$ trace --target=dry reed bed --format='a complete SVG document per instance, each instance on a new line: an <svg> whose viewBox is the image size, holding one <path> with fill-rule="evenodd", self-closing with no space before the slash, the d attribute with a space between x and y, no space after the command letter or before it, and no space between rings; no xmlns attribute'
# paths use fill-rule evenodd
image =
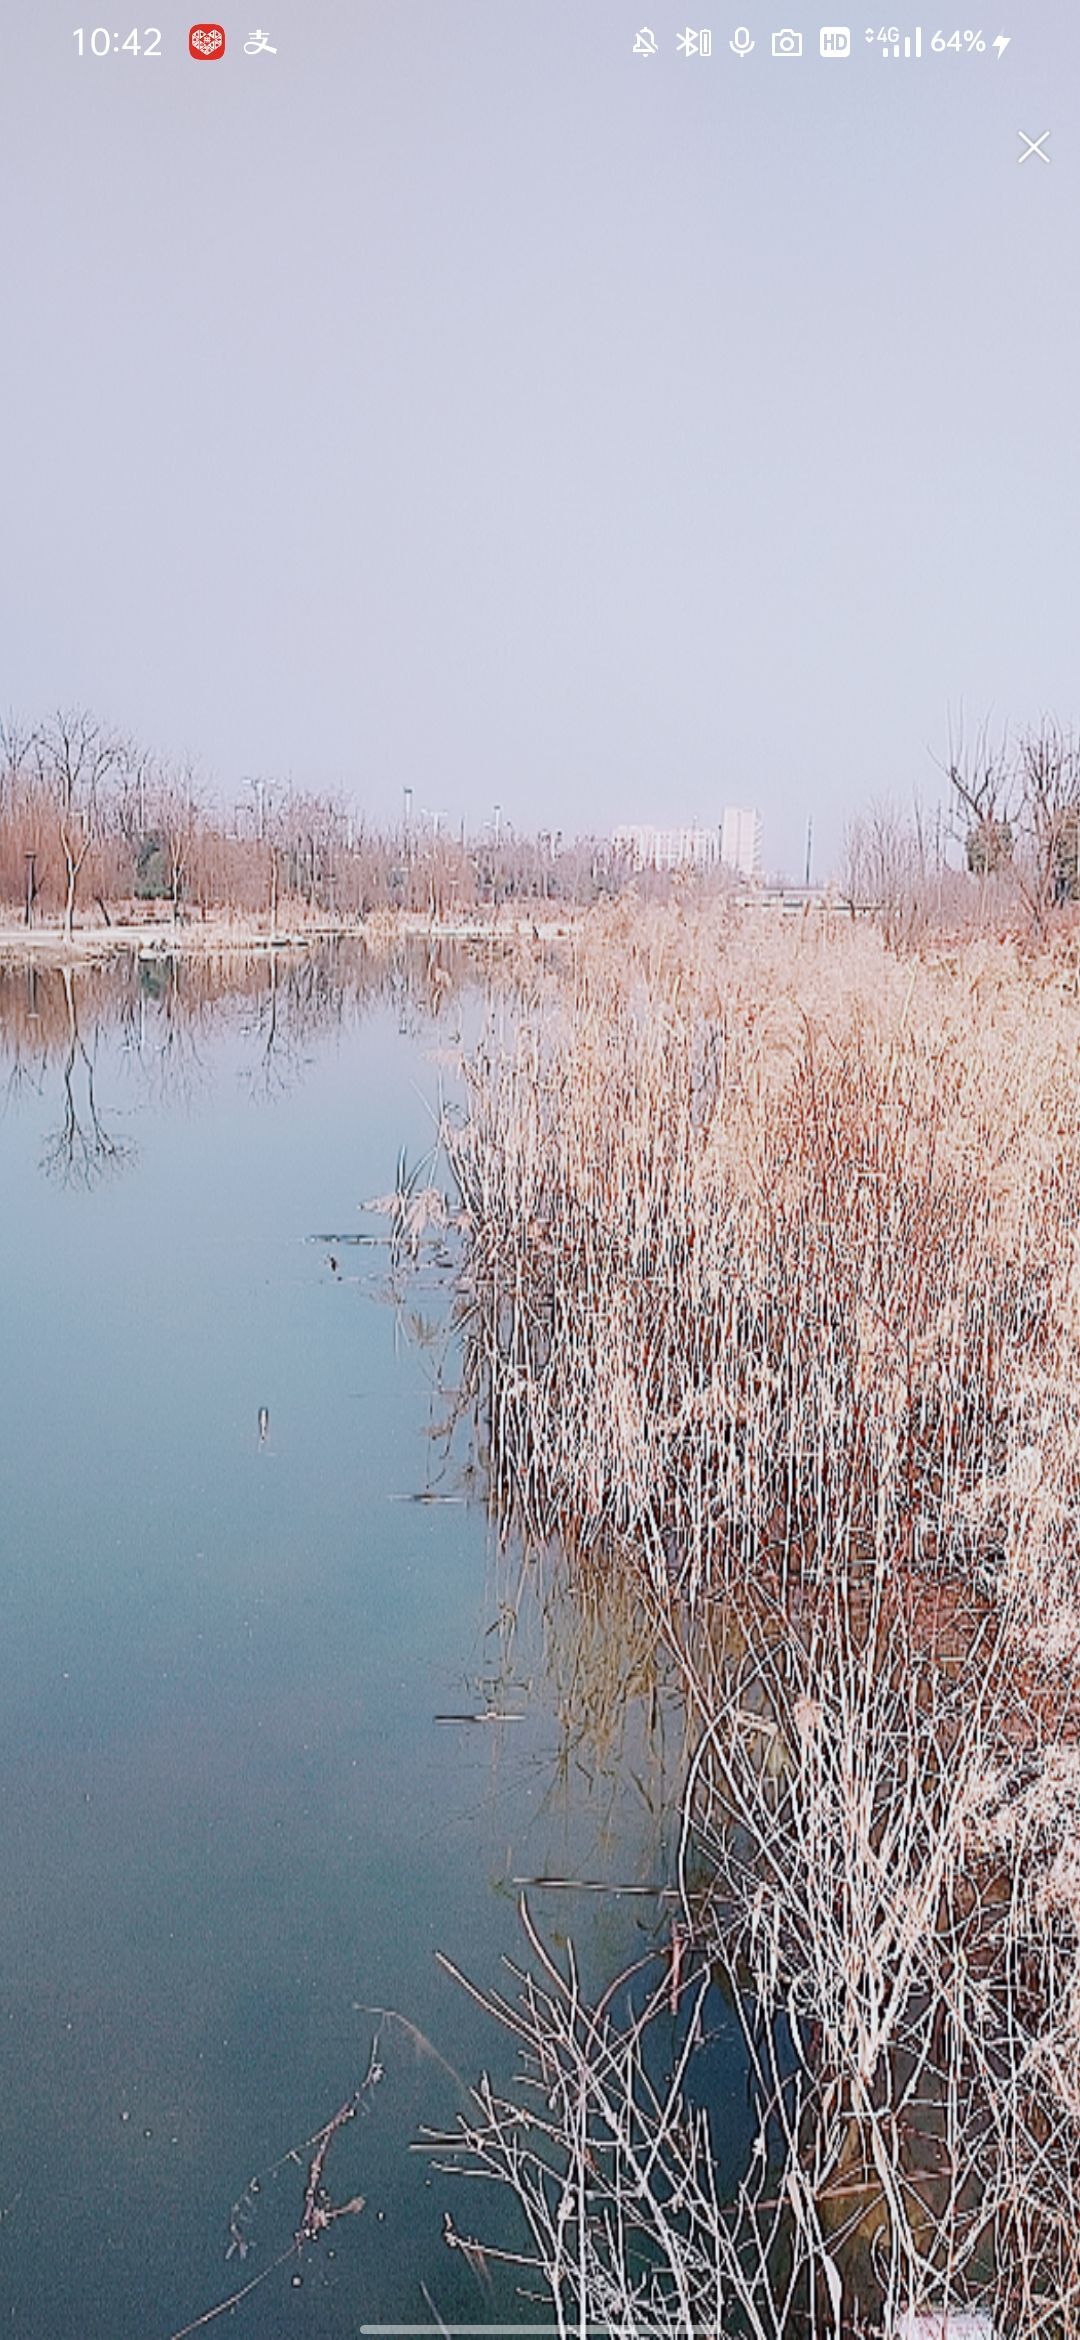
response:
<svg viewBox="0 0 1080 2340"><path fill-rule="evenodd" d="M707 1859L710 1888L694 1924L754 2006L762 2101L778 2107L783 2143L821 2223L822 2245L806 2262L810 2282L832 2261L849 2326L887 2331L902 2310L978 2299L993 2305L1001 2331L1075 2330L1080 2307L1080 2007L1071 1852L1080 1808L1080 1760L1029 1701L1006 1619L987 1612L971 1628L960 1665L954 1619L940 1641L914 1622L904 1582L880 1575L854 1586L835 1581L810 1597L798 1632L778 1609L737 1599L707 1649L685 1654L701 1725L685 1802L683 1874L691 1844Z"/></svg>
<svg viewBox="0 0 1080 2340"><path fill-rule="evenodd" d="M1075 966L1023 961L1005 945L972 945L954 961L895 960L869 931L747 936L713 921L617 916L589 927L567 984L519 1026L512 1048L473 1060L467 1122L449 1137L468 1235L472 1375L485 1393L495 1491L541 1540L556 1531L579 1550L630 1543L660 1590L675 1566L691 1595L725 1582L733 1566L770 1553L791 1565L834 1568L859 1555L962 1569L1034 1600L1047 1647L1054 1627L1071 1643L1080 1459L1073 1362L1080 1316L1080 1001Z"/></svg>
<svg viewBox="0 0 1080 2340"><path fill-rule="evenodd" d="M457 2135L440 2141L455 2160L514 2189L529 2229L520 2265L541 2278L560 2325L659 2335L752 2334L763 2340L895 2334L904 2315L982 2310L998 2334L1072 2336L1080 2327L1080 1998L1076 1978L1075 1852L1062 1837L1080 1813L1080 1759L1033 1731L1021 1757L999 1722L1018 1703L1009 1642L999 1620L986 1620L975 1674L941 1671L880 1577L863 1602L833 1584L796 1635L779 1609L746 1596L712 1613L709 1638L684 1654L699 1736L687 1786L680 1871L683 1913L667 1962L644 1997L625 1976L593 2007L582 1996L572 1958L556 1963L525 1912L532 1959L513 2000L493 1995L483 2003L519 2040L520 2083L498 2098L483 2085ZM739 2188L718 2185L709 2117L685 2089L718 1981L742 2020L758 2127Z"/></svg>
<svg viewBox="0 0 1080 2340"><path fill-rule="evenodd" d="M1065 1739L1080 1630L1076 1346L1080 1292L1080 993L1074 956L1025 960L1003 943L901 962L865 931L756 937L668 914L598 920L509 1049L473 1061L467 1122L448 1135L466 1223L468 1383L483 1420L495 1504L535 1541L555 1535L598 1565L629 1557L678 1652L692 1731L681 1866L684 1910L665 1979L645 2010L591 2009L539 1944L516 2003L495 2006L522 2041L524 2092L500 2105L482 2094L459 2149L516 2190L561 2327L586 2314L611 2330L801 2332L893 2331L901 2313L985 2302L1002 2331L1080 2333L1080 1759ZM761 2128L737 2201L718 2201L707 2124L681 2093L701 1998L660 2089L645 2038L661 2006L719 1974L744 2020ZM943 1629L909 1596L928 1577L949 1594Z"/></svg>

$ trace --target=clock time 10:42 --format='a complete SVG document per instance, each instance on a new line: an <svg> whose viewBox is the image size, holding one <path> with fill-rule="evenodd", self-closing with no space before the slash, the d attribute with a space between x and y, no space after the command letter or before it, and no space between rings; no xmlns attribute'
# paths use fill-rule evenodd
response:
<svg viewBox="0 0 1080 2340"><path fill-rule="evenodd" d="M84 28L75 28L73 35L79 57L88 54L98 57L125 51L133 55L152 57L161 55L161 31L157 28L133 29L124 37L103 27L95 27L88 34Z"/></svg>

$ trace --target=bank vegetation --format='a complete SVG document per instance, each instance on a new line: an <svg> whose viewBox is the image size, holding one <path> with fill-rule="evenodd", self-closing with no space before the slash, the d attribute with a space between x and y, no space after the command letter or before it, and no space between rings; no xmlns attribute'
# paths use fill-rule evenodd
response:
<svg viewBox="0 0 1080 2340"><path fill-rule="evenodd" d="M527 2262L565 2328L768 2334L1080 2332L1080 1757L1075 1672L1080 1640L1080 939L1068 919L1033 937L975 936L902 949L843 915L775 933L728 916L624 906L585 921L566 971L540 978L531 1010L471 1061L467 1112L447 1131L463 1224L465 1384L497 1517L538 1556L557 1542L591 1602L630 1579L678 1669L689 1731L675 1919L652 1968L592 2006L536 1928L517 1992L492 2004L522 2048L522 2087L498 2102L484 2089L452 2152L513 2187L527 2218ZM737 2188L717 2181L717 2109L694 2097L693 2059L717 1991L743 2024L757 2139Z"/></svg>

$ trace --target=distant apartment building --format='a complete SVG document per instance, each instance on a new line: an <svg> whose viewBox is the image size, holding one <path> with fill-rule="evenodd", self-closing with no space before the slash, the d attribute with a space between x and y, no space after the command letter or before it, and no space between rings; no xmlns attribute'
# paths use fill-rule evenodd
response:
<svg viewBox="0 0 1080 2340"><path fill-rule="evenodd" d="M638 869L668 870L680 867L709 867L720 859L720 834L718 830L698 827L661 828L644 825L629 825L614 831L613 845Z"/></svg>
<svg viewBox="0 0 1080 2340"><path fill-rule="evenodd" d="M748 878L756 875L760 864L761 824L759 815L750 809L726 808L719 827L690 826L666 828L632 824L616 829L613 839L614 847L627 858L635 869L671 870L678 868L704 869L721 864Z"/></svg>
<svg viewBox="0 0 1080 2340"><path fill-rule="evenodd" d="M761 822L759 814L752 809L728 807L724 811L721 830L720 859L724 866L749 879L759 874L761 857Z"/></svg>

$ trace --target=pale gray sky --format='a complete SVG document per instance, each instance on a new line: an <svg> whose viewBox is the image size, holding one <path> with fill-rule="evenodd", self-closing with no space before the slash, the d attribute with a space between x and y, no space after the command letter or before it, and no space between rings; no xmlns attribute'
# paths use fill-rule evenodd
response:
<svg viewBox="0 0 1080 2340"><path fill-rule="evenodd" d="M1080 13L1070 0L1017 0L981 29L1013 35L1007 53L884 61L853 23L853 57L823 62L807 0L693 14L714 32L710 59L675 53L684 18L660 0L263 0L225 9L226 58L198 66L187 56L188 13L148 0L163 56L77 57L72 28L95 22L89 0L4 0L0 39L0 179L4 203L4 465L0 704L30 716L59 700L82 700L164 749L193 751L226 800L249 772L341 787L380 816L396 816L407 783L419 805L480 821L496 798L519 825L604 830L624 819L714 818L726 800L760 805L768 865L798 868L810 810L821 868L836 856L844 817L872 794L931 790L949 712L1080 715L1076 577L1080 534ZM784 22L803 30L802 59L772 59L769 33ZM1019 164L1020 137L1049 131L1052 162ZM132 17L97 0L102 27L124 38ZM634 58L633 34L648 21L661 53ZM727 45L741 20L757 44L743 61ZM244 56L257 23L278 54Z"/></svg>

